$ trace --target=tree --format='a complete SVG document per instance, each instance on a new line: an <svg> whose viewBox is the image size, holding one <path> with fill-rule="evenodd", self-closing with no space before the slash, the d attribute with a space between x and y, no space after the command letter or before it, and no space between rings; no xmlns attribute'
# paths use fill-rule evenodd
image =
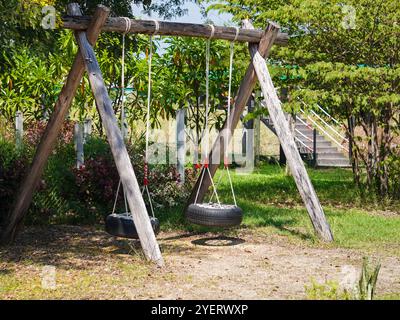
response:
<svg viewBox="0 0 400 320"><path fill-rule="evenodd" d="M263 27L268 19L278 22L291 36L288 47L273 49L270 63L282 66L281 74L277 73L274 79L277 85L289 88L291 98L287 105L288 110L295 110L299 108L298 96L311 105L317 102L335 116L343 121L347 133L353 142L353 170L356 183L360 183L365 168L367 186L376 189L381 196L400 194L396 182L400 178L394 164L400 156L399 144L394 142L399 133L400 80L399 76L400 28L400 5L399 1L383 0L378 1L366 0L350 0L345 2L336 0L321 1L311 0L291 0L287 1L275 0L223 0L208 8L232 13L235 20L251 17L256 27ZM356 129L348 124L348 118L354 119ZM289 70L284 66L298 66Z"/></svg>

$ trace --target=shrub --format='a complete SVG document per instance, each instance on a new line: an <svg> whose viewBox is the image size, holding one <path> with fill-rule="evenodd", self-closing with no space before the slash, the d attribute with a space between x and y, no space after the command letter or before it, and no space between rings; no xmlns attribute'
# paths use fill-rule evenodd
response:
<svg viewBox="0 0 400 320"><path fill-rule="evenodd" d="M2 225L9 211L15 194L16 194L24 176L26 169L29 163L29 160L27 156L19 150L16 149L14 143L8 141L0 137L0 225Z"/></svg>
<svg viewBox="0 0 400 320"><path fill-rule="evenodd" d="M39 224L60 223L77 224L81 223L88 224L102 222L105 216L111 212L115 198L119 181L119 177L108 143L104 139L97 137L90 138L85 145L85 164L81 169L76 169L76 159L73 142L73 122L66 122L62 130L59 141L50 157L38 190L35 194L26 220L26 224ZM26 131L23 149L17 150L14 143L3 138L0 142L0 223L9 210L34 153L35 148L44 132L46 123L39 121L32 124ZM195 178L195 173L190 169L186 170L186 183L181 186L179 174L173 165L151 165L149 175L149 190L151 194L152 202L156 212L164 208L169 208L184 202L189 194ZM136 143L128 144L128 151L132 160L139 184L143 183L143 171L144 139L139 139ZM125 210L122 189L118 197L118 211ZM149 205L146 196L144 201Z"/></svg>
<svg viewBox="0 0 400 320"><path fill-rule="evenodd" d="M93 138L88 141L87 150L88 155L85 161L85 166L79 169L75 168L73 170L78 191L77 197L81 203L84 203L87 208L96 213L98 218L103 217L111 212L115 199L119 181L119 176L116 168L109 148L106 141L97 138ZM180 185L180 177L174 166L170 165L157 165L150 166L149 175L149 189L154 209L160 209L173 207L186 200L190 192L195 176L194 172L190 169L186 170L186 181L184 185ZM144 144L142 140L138 143L128 145L128 151L132 160L136 176L140 186L142 186L144 176L143 165ZM123 193L121 187L117 202L117 208L120 212L125 210L124 206ZM144 197L147 206L149 207L148 198Z"/></svg>

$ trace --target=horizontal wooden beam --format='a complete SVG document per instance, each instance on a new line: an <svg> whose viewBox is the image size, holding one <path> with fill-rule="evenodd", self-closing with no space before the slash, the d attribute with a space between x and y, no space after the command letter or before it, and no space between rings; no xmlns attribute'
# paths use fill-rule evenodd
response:
<svg viewBox="0 0 400 320"><path fill-rule="evenodd" d="M209 38L211 34L211 25L203 24L182 23L163 21L159 21L159 29L156 35L173 36L184 36L205 38ZM91 16L64 16L62 27L67 29L71 29L77 31L83 31L87 29L91 20ZM149 35L154 33L156 29L156 22L153 20L139 20L131 19L131 25L128 33L148 34ZM239 29L239 33L236 41L240 42L259 43L264 34L264 30L257 30ZM116 32L123 33L126 29L126 19L119 17L109 17L101 30L105 32ZM213 39L234 40L236 35L236 28L230 27L214 26L214 34ZM279 33L275 41L276 45L287 45L289 36L285 33Z"/></svg>

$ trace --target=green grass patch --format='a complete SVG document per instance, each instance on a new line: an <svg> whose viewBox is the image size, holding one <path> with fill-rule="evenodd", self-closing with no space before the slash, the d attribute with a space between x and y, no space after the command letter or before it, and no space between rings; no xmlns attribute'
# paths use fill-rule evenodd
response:
<svg viewBox="0 0 400 320"><path fill-rule="evenodd" d="M335 237L334 246L350 248L358 248L373 249L386 247L400 254L400 224L399 203L393 202L388 205L383 205L375 198L363 192L353 184L351 171L347 169L308 169L311 179L322 204ZM242 227L251 228L264 233L284 235L294 240L299 240L309 244L320 244L314 233L313 228L294 181L292 177L285 175L284 169L276 165L263 165L250 174L244 174L232 173L236 196L238 204L245 213ZM163 211L159 216L164 230L182 229L188 231L222 231L190 225L184 221L183 213L183 206ZM222 174L218 188L221 201L227 203L232 203L233 201L227 177L222 170L217 175L215 181L220 180L218 176ZM382 211L389 212L389 215L382 215Z"/></svg>

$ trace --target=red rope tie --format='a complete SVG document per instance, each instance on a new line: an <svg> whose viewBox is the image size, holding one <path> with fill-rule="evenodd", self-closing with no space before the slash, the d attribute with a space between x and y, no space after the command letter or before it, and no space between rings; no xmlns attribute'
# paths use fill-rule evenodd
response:
<svg viewBox="0 0 400 320"><path fill-rule="evenodd" d="M209 160L207 156L204 161L204 167L207 168L209 167Z"/></svg>
<svg viewBox="0 0 400 320"><path fill-rule="evenodd" d="M224 167L227 168L229 167L229 162L228 157L224 157Z"/></svg>
<svg viewBox="0 0 400 320"><path fill-rule="evenodd" d="M201 165L202 164L199 163L195 164L195 168L198 169L202 168L201 167Z"/></svg>
<svg viewBox="0 0 400 320"><path fill-rule="evenodd" d="M148 164L146 161L144 164L144 176L143 183L146 187L149 183L148 174Z"/></svg>

